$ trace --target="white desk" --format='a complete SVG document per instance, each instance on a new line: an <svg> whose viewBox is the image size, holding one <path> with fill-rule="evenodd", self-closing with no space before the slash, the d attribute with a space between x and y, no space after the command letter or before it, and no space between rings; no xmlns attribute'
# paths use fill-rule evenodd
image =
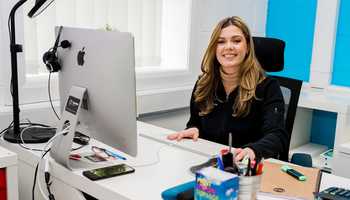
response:
<svg viewBox="0 0 350 200"><path fill-rule="evenodd" d="M333 186L348 189L350 189L350 179L341 177L334 175L326 173L322 173L322 176L320 184L319 191L321 191L328 188Z"/></svg>
<svg viewBox="0 0 350 200"><path fill-rule="evenodd" d="M128 158L127 163L131 166L154 163L153 165L141 167L135 167L136 173L111 178L98 181L91 181L80 174L82 170L71 171L54 162L52 162L50 171L53 177L53 192L57 200L64 199L71 199L78 200L82 199L80 194L77 190L83 191L101 200L111 200L128 199L132 200L147 199L161 199L161 192L169 188L188 181L194 180L194 176L189 171L189 167L206 161L210 155L216 154L219 150L225 146L202 140L195 142L188 140L179 143L167 141L164 136L172 131L140 122L138 122L138 130L143 136L139 137L139 152L137 158L131 158L125 155ZM31 195L34 168L39 158L39 153L26 150L15 144L10 144L0 139L0 145L17 152L19 159L19 167L20 199L27 200ZM331 183L340 183L341 178L326 174L325 180L330 180L329 177L335 180ZM30 145L33 147L39 148L44 145ZM157 154L159 154L159 162L157 162ZM84 148L79 151L87 151ZM343 180L349 181L348 178ZM327 188L327 185L322 186Z"/></svg>
<svg viewBox="0 0 350 200"><path fill-rule="evenodd" d="M69 188L74 188L85 192L101 200L132 199L130 200L149 199L161 199L161 192L166 189L188 181L194 180L194 176L189 171L190 166L201 163L207 160L207 156L197 154L174 146L151 139L139 136L138 155L135 159L124 155L128 158L127 163L132 166L157 162L157 152L159 152L159 163L145 167L135 167L135 173L130 174L97 181L91 181L83 176L82 177L81 170L71 171L52 161L50 172L54 178L53 183L53 192L57 200L62 199L72 199L73 192L68 191ZM31 189L33 181L33 171L39 158L40 152L32 152L22 148L16 144L11 144L1 140L0 144L17 153L19 158L20 172L19 170L20 190L20 199L27 199L31 194ZM172 131L139 122L138 127L139 132L146 133L158 133L158 136L162 136L162 133L170 133ZM192 144L202 146L205 144L211 144L214 149L207 148L201 150L207 155L211 155L223 145L216 146L212 143L203 140L195 143L191 141L186 142L187 147ZM31 145L31 147L42 148L43 145ZM79 151L88 151L84 148Z"/></svg>
<svg viewBox="0 0 350 200"><path fill-rule="evenodd" d="M139 134L143 137L144 137L166 144L175 146L181 149L205 156L210 157L219 153L222 148L226 148L227 146L212 142L198 138L198 142L194 142L191 140L182 140L178 142L179 141L170 141L165 137L169 134L174 133L174 131L173 131L142 122L138 122L139 132Z"/></svg>

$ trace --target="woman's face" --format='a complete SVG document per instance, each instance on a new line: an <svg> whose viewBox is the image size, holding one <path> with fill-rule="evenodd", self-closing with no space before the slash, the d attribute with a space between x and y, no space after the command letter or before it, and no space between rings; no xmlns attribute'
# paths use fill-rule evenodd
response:
<svg viewBox="0 0 350 200"><path fill-rule="evenodd" d="M247 53L247 43L242 31L237 27L233 25L229 25L221 30L219 38L217 42L216 53L216 57L220 64L224 72L229 73L236 72L239 68L245 57Z"/></svg>

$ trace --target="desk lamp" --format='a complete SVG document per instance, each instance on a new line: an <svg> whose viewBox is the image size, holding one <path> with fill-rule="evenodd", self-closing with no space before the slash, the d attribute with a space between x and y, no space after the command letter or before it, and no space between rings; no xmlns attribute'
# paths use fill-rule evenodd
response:
<svg viewBox="0 0 350 200"><path fill-rule="evenodd" d="M17 59L17 53L24 51L21 44L16 44L15 23L15 13L18 8L24 4L28 0L19 0L10 11L9 20L10 45L11 61L11 92L13 103L13 127L8 129L4 136L4 139L10 142L17 143L21 143L22 141L20 137L20 124L19 111L20 113L19 107L18 86L18 82ZM35 17L44 11L54 0L36 0L35 4L28 14L29 18ZM26 134L22 136L25 143L37 143L44 142L50 139L51 135L44 135Z"/></svg>

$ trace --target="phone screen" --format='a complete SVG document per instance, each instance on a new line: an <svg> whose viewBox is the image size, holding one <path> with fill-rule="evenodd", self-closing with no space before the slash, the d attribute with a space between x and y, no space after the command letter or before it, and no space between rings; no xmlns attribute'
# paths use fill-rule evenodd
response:
<svg viewBox="0 0 350 200"><path fill-rule="evenodd" d="M135 170L129 166L128 166L125 164L120 164L118 165L107 167L97 169L89 170L89 172L97 176L102 178L103 177L110 177L118 175L127 173L132 172Z"/></svg>

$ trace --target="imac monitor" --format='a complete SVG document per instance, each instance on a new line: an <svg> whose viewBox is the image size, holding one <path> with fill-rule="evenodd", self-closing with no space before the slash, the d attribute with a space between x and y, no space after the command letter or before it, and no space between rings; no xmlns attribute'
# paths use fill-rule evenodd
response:
<svg viewBox="0 0 350 200"><path fill-rule="evenodd" d="M108 145L132 156L136 156L137 150L136 100L135 71L134 41L132 35L125 32L63 27L61 35L61 40L67 40L71 42L72 46L67 49L58 49L58 55L61 65L61 70L59 73L59 83L60 103L61 109L64 108L70 89L75 86L86 88L87 94L86 103L87 109L80 109L77 128L76 130Z"/></svg>

